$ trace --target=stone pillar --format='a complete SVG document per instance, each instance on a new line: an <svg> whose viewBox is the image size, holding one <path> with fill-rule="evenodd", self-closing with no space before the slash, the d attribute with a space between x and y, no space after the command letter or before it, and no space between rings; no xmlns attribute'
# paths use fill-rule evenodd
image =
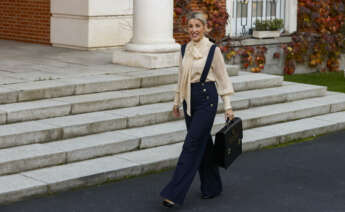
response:
<svg viewBox="0 0 345 212"><path fill-rule="evenodd" d="M226 9L229 15L230 15L229 20L226 26L226 35L230 35L233 36L233 33L231 31L231 27L235 27L233 26L231 26L231 20L232 20L234 16L233 17L234 11L234 0L226 0Z"/></svg>
<svg viewBox="0 0 345 212"><path fill-rule="evenodd" d="M118 46L122 46L128 42L132 35L132 22L133 4L132 0L51 0L51 11L52 15L51 20L51 42L53 46L72 48L76 48L86 50L108 47Z"/></svg>
<svg viewBox="0 0 345 212"><path fill-rule="evenodd" d="M285 29L288 33L292 33L297 31L297 10L298 4L297 0L285 0L286 2L285 12L286 16L285 25Z"/></svg>
<svg viewBox="0 0 345 212"><path fill-rule="evenodd" d="M158 68L176 66L178 65L179 53L180 45L176 43L173 37L173 0L134 0L133 11L134 11L133 20L133 36L130 42L125 45L124 49L116 50L113 55L113 63L130 66L133 66L149 68Z"/></svg>

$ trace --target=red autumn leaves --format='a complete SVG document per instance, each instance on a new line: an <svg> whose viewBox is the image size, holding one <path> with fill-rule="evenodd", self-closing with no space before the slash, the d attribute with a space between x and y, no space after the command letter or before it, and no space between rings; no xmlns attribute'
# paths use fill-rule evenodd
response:
<svg viewBox="0 0 345 212"><path fill-rule="evenodd" d="M228 46L220 46L221 49L225 54L226 59L231 60L234 56L239 55L241 60L242 68L246 68L244 69L250 68L251 73L252 72L261 72L265 65L266 59L265 53L267 52L267 48L265 46L261 46L251 47L253 46L242 47L235 51L234 49ZM274 57L280 57L280 53L274 53Z"/></svg>
<svg viewBox="0 0 345 212"><path fill-rule="evenodd" d="M217 41L221 40L224 36L225 28L229 16L226 10L225 2L221 1L213 0L175 0L174 3L175 4L174 11L174 15L177 20L177 24L184 27L187 23L186 15L191 11L196 9L192 7L192 3L197 4L199 10L203 11L204 13L208 15L208 25L212 30L209 35L213 39ZM180 29L176 28L173 30L177 31Z"/></svg>
<svg viewBox="0 0 345 212"><path fill-rule="evenodd" d="M339 67L339 58L341 51L345 52L345 0L321 0L317 1L309 0L299 0L298 5L298 32L293 37L293 43L288 46L294 50L290 52L285 50L287 60L292 60L285 63L287 67L286 70L290 73L290 69L294 69L294 62L302 63L306 62L311 67L315 67L322 71L338 71Z"/></svg>

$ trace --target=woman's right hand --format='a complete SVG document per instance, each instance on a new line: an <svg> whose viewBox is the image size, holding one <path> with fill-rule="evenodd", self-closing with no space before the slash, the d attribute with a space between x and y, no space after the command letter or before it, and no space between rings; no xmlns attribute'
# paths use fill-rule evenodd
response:
<svg viewBox="0 0 345 212"><path fill-rule="evenodd" d="M176 105L174 105L173 108L173 114L176 118L179 117L180 117L180 110L178 106Z"/></svg>

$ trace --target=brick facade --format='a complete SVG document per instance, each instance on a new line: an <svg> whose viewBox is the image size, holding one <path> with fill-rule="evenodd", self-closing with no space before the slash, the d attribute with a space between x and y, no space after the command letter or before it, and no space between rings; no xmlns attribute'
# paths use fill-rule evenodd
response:
<svg viewBox="0 0 345 212"><path fill-rule="evenodd" d="M186 43L189 39L188 33L176 32L174 34L175 41L181 44ZM190 7L192 11L200 11L200 5L198 5L197 0L191 0ZM222 6L225 7L226 7L226 0L219 0ZM182 26L176 25L176 19L175 21L175 26L173 27L178 27L182 28L186 26ZM224 27L224 34L225 32L225 25Z"/></svg>
<svg viewBox="0 0 345 212"><path fill-rule="evenodd" d="M21 41L35 43L50 44L50 0L0 0L0 39L4 39Z"/></svg>

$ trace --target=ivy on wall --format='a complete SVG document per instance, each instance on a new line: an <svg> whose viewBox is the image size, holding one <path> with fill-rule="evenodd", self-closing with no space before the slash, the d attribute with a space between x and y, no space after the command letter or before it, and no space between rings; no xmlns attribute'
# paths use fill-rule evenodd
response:
<svg viewBox="0 0 345 212"><path fill-rule="evenodd" d="M285 56L285 64L284 71L286 74L290 74L294 73L296 67L296 63L307 64L309 67L316 68L323 72L328 71L339 71L339 60L340 54L345 52L345 0L320 0L316 1L310 0L298 0L298 32L292 36L292 43L287 45L283 45Z"/></svg>
<svg viewBox="0 0 345 212"><path fill-rule="evenodd" d="M292 35L292 42L281 46L284 51L284 74L293 74L297 63L309 65L307 66L318 69L321 71L337 71L339 68L339 60L340 54L345 52L345 0L298 0L298 31ZM257 46L253 47L243 46L235 50L230 44L232 38L224 40L224 29L227 23L229 15L224 7L217 0L195 0L203 12L208 15L208 25L213 29L209 37L219 45L226 59L230 60L234 56L239 55L241 59L241 64L243 68L249 68L253 72L260 72L264 67L266 59L265 54L267 50L265 46ZM190 6L192 0L174 0L175 6L174 14L176 22L174 32L178 32L184 29L179 26L186 26L187 19L186 16L191 10ZM274 53L273 58L280 59L280 53Z"/></svg>
<svg viewBox="0 0 345 212"><path fill-rule="evenodd" d="M205 13L208 17L208 25L212 30L209 35L209 37L217 42L221 40L224 36L224 30L228 20L229 15L228 14L225 7L221 3L220 1L214 0L195 0L195 3L197 3L201 11ZM183 26L187 26L187 16L190 11L192 11L191 4L192 0L175 0L174 3L174 14L176 22L174 25L174 32L184 32Z"/></svg>

